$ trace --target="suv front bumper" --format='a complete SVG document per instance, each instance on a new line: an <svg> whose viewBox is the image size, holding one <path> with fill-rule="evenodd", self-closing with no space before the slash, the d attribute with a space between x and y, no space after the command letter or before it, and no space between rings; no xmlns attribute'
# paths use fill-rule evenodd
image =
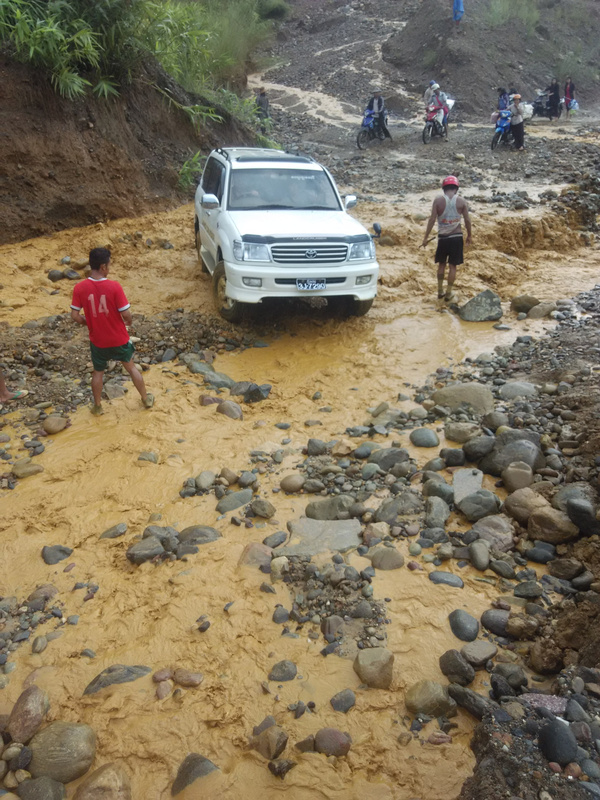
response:
<svg viewBox="0 0 600 800"><path fill-rule="evenodd" d="M319 296L327 297L338 296L349 296L359 300L373 299L377 293L377 283L379 268L377 261L345 262L334 266L314 264L307 268L306 263L296 265L288 264L284 267L270 262L264 265L258 265L252 262L242 263L225 261L227 285L227 295L233 300L246 303L257 303L267 297L296 298ZM326 289L314 290L301 290L297 288L296 281L305 279L327 280ZM244 283L244 279L260 279L261 286L249 286ZM367 283L356 285L356 279L371 276Z"/></svg>

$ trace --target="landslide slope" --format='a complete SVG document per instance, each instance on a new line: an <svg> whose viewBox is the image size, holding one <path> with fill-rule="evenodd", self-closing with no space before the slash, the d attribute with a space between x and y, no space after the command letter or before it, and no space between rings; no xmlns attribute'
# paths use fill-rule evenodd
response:
<svg viewBox="0 0 600 800"><path fill-rule="evenodd" d="M148 65L119 98L107 101L89 97L75 103L62 99L53 90L49 82L32 68L1 58L0 64L0 211L2 217L0 243L16 241L66 228L168 208L182 198L177 186L179 169L190 153L224 143L238 144L248 140L249 134L234 122L225 110L217 109L226 122L222 125L211 124L197 131L185 113L179 110L157 91L156 86L168 91L179 104L186 105L202 102L199 98L188 95L156 66Z"/></svg>

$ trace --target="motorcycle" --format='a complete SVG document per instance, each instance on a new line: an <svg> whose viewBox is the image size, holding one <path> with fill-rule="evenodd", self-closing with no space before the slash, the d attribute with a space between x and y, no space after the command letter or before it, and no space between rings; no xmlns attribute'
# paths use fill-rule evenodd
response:
<svg viewBox="0 0 600 800"><path fill-rule="evenodd" d="M444 110L438 106L431 104L426 107L425 126L422 135L423 143L428 144L434 136L438 136L447 138L447 121L444 123ZM455 100L448 99L446 102L448 113L452 110Z"/></svg>
<svg viewBox="0 0 600 800"><path fill-rule="evenodd" d="M385 140L386 136L384 131L379 127L376 113L366 108L363 118L360 131L357 135L357 145L359 149L366 149L373 140ZM388 116L385 112L384 122L386 129L388 124Z"/></svg>
<svg viewBox="0 0 600 800"><path fill-rule="evenodd" d="M536 98L533 103L533 116L535 117L550 118L551 115L547 92L542 92L538 90ZM558 107L558 119L561 115L564 108L564 99L562 99Z"/></svg>
<svg viewBox="0 0 600 800"><path fill-rule="evenodd" d="M496 129L491 144L491 149L494 150L499 143L508 144L512 144L514 140L511 131L510 123L511 117L511 112L507 109L496 112L495 117L497 114Z"/></svg>

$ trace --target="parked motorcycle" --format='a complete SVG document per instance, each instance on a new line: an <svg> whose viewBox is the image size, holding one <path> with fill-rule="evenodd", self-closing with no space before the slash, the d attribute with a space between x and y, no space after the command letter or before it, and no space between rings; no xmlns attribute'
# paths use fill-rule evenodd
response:
<svg viewBox="0 0 600 800"><path fill-rule="evenodd" d="M514 140L510 127L511 113L507 108L496 113L492 116L497 117L496 122L496 129L491 142L491 149L495 150L499 143L512 145Z"/></svg>
<svg viewBox="0 0 600 800"><path fill-rule="evenodd" d="M370 145L373 140L384 140L386 137L384 131L379 127L376 113L366 108L363 118L360 130L357 135L357 145L359 149L365 149ZM384 123L387 129L388 121L388 117L386 112L384 119Z"/></svg>
<svg viewBox="0 0 600 800"><path fill-rule="evenodd" d="M550 108L548 100L548 92L542 92L538 90L536 98L533 103L533 116L535 117L550 118ZM558 119L561 116L564 108L564 97L560 102L558 108Z"/></svg>
<svg viewBox="0 0 600 800"><path fill-rule="evenodd" d="M447 122L444 124L444 110L432 104L426 106L425 126L422 135L423 143L428 144L434 136L447 137ZM452 110L455 100L449 99L446 101L449 113Z"/></svg>

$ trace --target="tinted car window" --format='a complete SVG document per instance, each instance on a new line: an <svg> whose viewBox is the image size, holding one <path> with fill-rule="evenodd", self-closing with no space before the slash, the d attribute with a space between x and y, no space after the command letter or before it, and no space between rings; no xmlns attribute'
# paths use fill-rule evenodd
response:
<svg viewBox="0 0 600 800"><path fill-rule="evenodd" d="M282 209L305 210L340 210L340 204L330 180L325 172L313 170L279 169L275 167L247 170L232 170L230 177L228 204L229 210Z"/></svg>

